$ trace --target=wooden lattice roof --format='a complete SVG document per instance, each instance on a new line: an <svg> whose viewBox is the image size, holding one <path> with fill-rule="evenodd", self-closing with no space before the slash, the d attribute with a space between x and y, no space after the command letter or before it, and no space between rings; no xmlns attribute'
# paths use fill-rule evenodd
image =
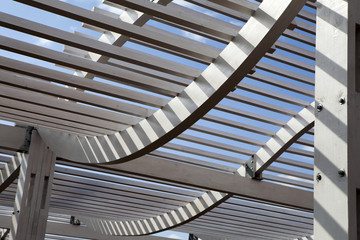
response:
<svg viewBox="0 0 360 240"><path fill-rule="evenodd" d="M219 239L294 239L313 235L312 209L313 172L315 25L316 6L314 1L190 0L106 0L90 10L82 7L75 1L43 0L17 0L16 5L29 12L17 13L1 6L5 11L0 13L1 32L0 79L0 119L15 123L14 127L0 127L1 132L5 137L1 156L3 180L23 155L18 152L18 142L23 142L27 126L34 126L46 143L57 155L49 219L59 223L69 216L76 216L88 228L98 234L135 236L151 234L169 229ZM15 180L0 196L4 211L13 205L17 184ZM82 23L82 27L74 30L56 28L53 23L65 18ZM47 17L39 21L34 13ZM42 45L33 39L44 41ZM79 233L76 237L86 237Z"/></svg>

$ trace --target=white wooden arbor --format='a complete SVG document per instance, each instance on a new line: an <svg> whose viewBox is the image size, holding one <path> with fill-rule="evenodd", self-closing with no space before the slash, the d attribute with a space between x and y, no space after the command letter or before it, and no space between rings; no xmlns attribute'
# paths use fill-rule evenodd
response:
<svg viewBox="0 0 360 240"><path fill-rule="evenodd" d="M152 234L171 229L181 232L192 233L204 239L311 239L315 233L315 239L357 239L357 233L357 160L357 86L359 18L357 0L322 0L317 2L302 0L153 0L107 0L90 10L79 7L75 2L55 0L16 0L16 6L40 13L39 8L50 18L65 17L82 23L82 30L72 31L56 28L45 21L33 21L33 17L4 11L0 13L1 27L0 46L3 51L0 57L0 119L15 122L15 126L0 126L1 177L0 186L0 227L10 230L7 238L17 239L163 239ZM63 45L63 51L37 44L29 38L46 40ZM70 216L74 216L81 224L69 224Z"/></svg>

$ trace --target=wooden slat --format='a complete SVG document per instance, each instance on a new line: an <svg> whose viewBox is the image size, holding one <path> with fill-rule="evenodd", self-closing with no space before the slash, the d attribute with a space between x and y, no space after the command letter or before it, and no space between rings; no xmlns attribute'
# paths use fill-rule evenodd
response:
<svg viewBox="0 0 360 240"><path fill-rule="evenodd" d="M131 72L123 69L123 70L107 65L94 62L90 60L83 59L59 52L17 40L5 37L6 36L0 36L0 47L3 49L8 50L47 61L55 63L72 68L82 70L111 80L115 80L121 83L132 85L134 85L139 88L142 88L148 91L154 91L158 93L162 93L169 96L173 96L182 91L183 87L153 78Z"/></svg>
<svg viewBox="0 0 360 240"><path fill-rule="evenodd" d="M99 119L94 117L68 112L65 110L61 110L51 107L42 106L35 104L2 97L0 97L0 105L7 108L11 109L18 110L25 112L33 113L39 116L44 116L51 117L55 118L59 120L65 120L70 122L74 122L83 124L86 129L89 127L96 127L103 130L101 132L104 130L110 131L118 131L124 129L126 125L112 121L108 120ZM22 115L23 113L19 114Z"/></svg>
<svg viewBox="0 0 360 240"><path fill-rule="evenodd" d="M210 2L214 2L221 5L226 7L246 14L251 15L255 12L258 7L258 5L246 0L224 0L221 2L219 2L215 0L209 0Z"/></svg>
<svg viewBox="0 0 360 240"><path fill-rule="evenodd" d="M119 123L128 124L134 124L140 120L138 118L132 117L126 115L122 115L112 112L100 109L78 104L62 99L56 99L52 97L48 97L42 94L36 94L36 95L11 87L5 85L1 85L0 92L0 96L30 103L62 110L83 115L106 120Z"/></svg>
<svg viewBox="0 0 360 240"><path fill-rule="evenodd" d="M159 32L155 33L139 27L130 24L124 23L118 20L86 10L82 8L59 1L51 0L52 1L36 0L30 1L17 0L17 1L52 12L83 22L89 23L93 25L137 39L150 43L153 43L157 45L197 57L206 60L212 61L213 58L217 57L218 51L213 48L190 39L161 34Z"/></svg>
<svg viewBox="0 0 360 240"><path fill-rule="evenodd" d="M249 84L243 83L239 83L241 84L238 84L237 88L264 96L274 99L284 102L296 105L303 107L307 106L309 103L309 102L290 96L276 92L275 92L259 87Z"/></svg>
<svg viewBox="0 0 360 240"><path fill-rule="evenodd" d="M215 136L222 137L228 139L245 143L257 146L261 146L265 144L265 142L250 138L243 136L239 136L239 135L223 131L213 128L197 125L194 125L188 129L204 133Z"/></svg>
<svg viewBox="0 0 360 240"><path fill-rule="evenodd" d="M68 134L70 133L73 134L79 134L80 136L85 135L90 135L90 136L102 134L106 134L108 132L99 132L86 129L77 128L73 127L54 123L50 121L50 122L42 120L36 119L31 118L25 115L17 115L6 112L0 112L0 117L5 120L11 121L16 123L25 124L30 126L39 127L44 127L50 129L52 129L58 131L62 131Z"/></svg>
<svg viewBox="0 0 360 240"><path fill-rule="evenodd" d="M278 87L305 95L310 97L314 97L314 91L303 87L299 86L280 80L261 74L257 73L253 73L255 74L248 75L247 77L258 81L273 85L277 87Z"/></svg>
<svg viewBox="0 0 360 240"><path fill-rule="evenodd" d="M249 105L255 106L261 108L279 113L286 115L292 116L296 114L298 112L296 111L279 106L273 104L268 102L261 101L256 99L243 96L239 94L231 93L230 93L225 97L231 100L240 102L245 103Z"/></svg>
<svg viewBox="0 0 360 240"><path fill-rule="evenodd" d="M267 136L272 136L276 133L275 132L265 129L250 125L225 118L212 115L208 114L209 115L205 115L202 119L208 121L215 122L213 123L223 124L227 126L255 133Z"/></svg>
<svg viewBox="0 0 360 240"><path fill-rule="evenodd" d="M214 109L218 110L235 115L247 118L266 123L278 126L282 126L286 124L286 122L273 118L263 115L258 114L248 111L222 104L219 104L215 106Z"/></svg>
<svg viewBox="0 0 360 240"><path fill-rule="evenodd" d="M233 18L238 20L246 22L248 20L249 16L248 14L237 11L231 8L224 7L221 3L204 0L186 0L186 1L199 6L210 10Z"/></svg>
<svg viewBox="0 0 360 240"><path fill-rule="evenodd" d="M155 17L159 18L194 29L225 39L230 41L237 33L239 29L234 25L225 22L220 20L190 9L185 7L173 5L163 6L146 1L142 0L135 0L129 1L125 0L120 3L123 6L131 8L137 10ZM119 3L118 1L114 0L107 0L114 3Z"/></svg>
<svg viewBox="0 0 360 240"><path fill-rule="evenodd" d="M218 142L203 138L193 136L185 134L180 134L176 139L184 140L187 141L203 145L214 148L217 148L222 150L229 151L240 154L248 155L250 156L256 153L254 151L227 144Z"/></svg>
<svg viewBox="0 0 360 240"><path fill-rule="evenodd" d="M169 100L160 97L144 93L140 93L136 91L129 89L105 83L93 80L93 82L85 78L72 75L68 74L58 71L35 65L3 57L0 57L0 68L19 73L46 80L52 82L54 82L81 89L110 96L151 106L157 107L161 107L165 105Z"/></svg>
<svg viewBox="0 0 360 240"><path fill-rule="evenodd" d="M212 152L200 149L181 145L172 143L168 143L164 145L163 144L162 148L169 149L177 151L184 153L187 153L212 159L233 163L241 165L241 164L245 163L245 160L214 152Z"/></svg>
<svg viewBox="0 0 360 240"><path fill-rule="evenodd" d="M72 129L75 131L77 130L81 132L89 132L99 134L108 134L112 132L113 131L102 129L104 128L97 127L87 126L83 124L69 121L70 120L61 119L51 116L46 116L35 113L31 113L14 109L9 108L0 106L0 109L1 115L6 116L12 116L17 119L26 119L30 122L36 123L36 125L46 124L44 125L47 126L58 126L59 129L63 128L66 129Z"/></svg>
<svg viewBox="0 0 360 240"><path fill-rule="evenodd" d="M154 111L146 108L125 102L120 101L80 91L75 89L57 85L29 77L24 76L16 75L7 71L1 71L0 69L0 74L2 74L2 78L0 79L0 83L16 87L23 91L27 91L34 92L33 94L42 93L48 96L52 96L55 98L61 98L86 104L110 110L131 115L139 117L147 117L151 115Z"/></svg>
<svg viewBox="0 0 360 240"><path fill-rule="evenodd" d="M5 27L30 34L36 36L44 38L77 48L92 52L85 54L93 58L95 53L109 57L134 63L144 66L157 69L166 72L183 77L186 77L191 79L200 74L199 70L182 64L177 63L167 59L167 60L156 57L152 55L137 51L127 48L121 48L105 43L101 41L82 36L78 34L74 34L44 25L4 13L0 13L0 23Z"/></svg>

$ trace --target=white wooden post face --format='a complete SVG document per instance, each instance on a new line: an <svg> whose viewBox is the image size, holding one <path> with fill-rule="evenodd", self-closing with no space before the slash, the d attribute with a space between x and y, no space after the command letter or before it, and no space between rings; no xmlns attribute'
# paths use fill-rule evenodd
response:
<svg viewBox="0 0 360 240"><path fill-rule="evenodd" d="M358 0L318 0L316 39L316 89L315 93L317 106L322 103L323 109L316 113L315 128L314 207L314 233L315 239L358 239L356 219L357 212L356 205L356 190L359 185L357 181L359 175L360 135L360 110L360 99L355 87L355 16L359 15ZM345 175L341 175L341 170L345 170Z"/></svg>
<svg viewBox="0 0 360 240"><path fill-rule="evenodd" d="M15 200L14 212L11 221L10 239L23 240L39 240L45 237L51 191L55 164L55 156L51 150L45 145L37 131L33 131L29 155L27 160L24 159L21 164L17 190Z"/></svg>

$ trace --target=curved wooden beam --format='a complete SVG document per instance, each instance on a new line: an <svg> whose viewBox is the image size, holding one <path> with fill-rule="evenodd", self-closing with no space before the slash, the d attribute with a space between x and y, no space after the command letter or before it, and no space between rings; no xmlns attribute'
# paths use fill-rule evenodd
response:
<svg viewBox="0 0 360 240"><path fill-rule="evenodd" d="M182 225L191 221L211 210L231 197L233 195L212 191L208 191L193 201L177 209L164 214L149 218L140 220L128 221L109 220L87 217L81 217L80 221L86 224L89 228L106 235L132 236L136 236L152 234L173 228Z"/></svg>
<svg viewBox="0 0 360 240"><path fill-rule="evenodd" d="M237 35L220 54L202 73L199 77L190 84L177 96L166 105L147 118L135 125L114 134L94 137L81 136L58 132L47 129L39 129L40 134L57 156L75 161L90 163L119 163L128 161L149 153L174 138L189 127L215 106L218 102L222 100L255 65L271 47L307 1L303 0L280 0L275 2L268 0L263 2ZM49 0L32 0L25 3L45 9L55 9L47 6L55 3ZM96 21L102 22L112 28L114 19L93 15ZM65 3L55 2L60 8ZM76 14L68 12L70 17Z"/></svg>
<svg viewBox="0 0 360 240"><path fill-rule="evenodd" d="M287 124L280 129L262 148L258 150L254 156L250 160L245 163L245 167L239 169L240 175L245 176L247 172L251 177L258 178L265 169L273 162L283 153L305 133L311 129L314 125L315 117L315 102L313 102L302 110L296 115L287 122Z"/></svg>
<svg viewBox="0 0 360 240"><path fill-rule="evenodd" d="M108 235L134 236L151 234L173 228L187 223L203 215L227 200L234 195L215 191L208 191L193 201L178 209L155 217L133 221L125 221L109 220L87 217L80 217L81 221L94 230L103 234ZM268 166L301 136L314 126L314 108L315 102L306 107L288 121L286 125L279 130L254 156L253 160L256 160L258 175ZM244 166L237 170L240 175L245 176ZM241 185L245 187L249 187L242 183ZM119 166L124 166L124 163Z"/></svg>

